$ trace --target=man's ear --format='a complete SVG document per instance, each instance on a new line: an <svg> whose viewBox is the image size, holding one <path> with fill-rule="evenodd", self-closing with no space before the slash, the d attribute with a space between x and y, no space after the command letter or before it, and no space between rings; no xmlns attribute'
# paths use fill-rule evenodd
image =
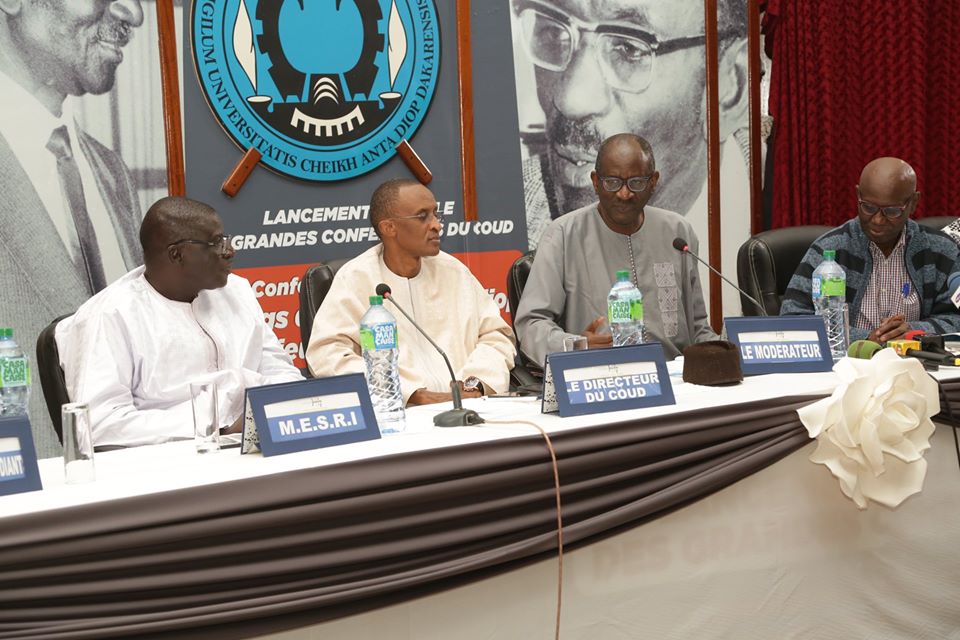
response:
<svg viewBox="0 0 960 640"><path fill-rule="evenodd" d="M392 238L396 236L396 223L389 218L386 218L380 222L378 228L379 232L379 236L381 240L388 238Z"/></svg>
<svg viewBox="0 0 960 640"><path fill-rule="evenodd" d="M22 8L23 0L0 0L0 12L2 12L8 16L15 16L19 14Z"/></svg>
<svg viewBox="0 0 960 640"><path fill-rule="evenodd" d="M167 257L170 262L174 264L179 264L183 262L182 250L181 245L172 245L167 248Z"/></svg>
<svg viewBox="0 0 960 640"><path fill-rule="evenodd" d="M718 63L719 97L719 132L721 141L725 140L738 130L749 126L749 92L748 69L748 42L746 38L737 38L728 45L722 53Z"/></svg>

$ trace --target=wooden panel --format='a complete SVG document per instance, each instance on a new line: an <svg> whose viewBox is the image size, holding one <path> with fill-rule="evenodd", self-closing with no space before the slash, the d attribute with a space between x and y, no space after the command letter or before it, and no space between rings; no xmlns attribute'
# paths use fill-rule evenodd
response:
<svg viewBox="0 0 960 640"><path fill-rule="evenodd" d="M261 159L262 155L260 151L254 147L250 147L242 157L231 173L223 183L221 187L221 191L231 198L237 194Z"/></svg>
<svg viewBox="0 0 960 640"><path fill-rule="evenodd" d="M718 79L719 50L716 0L704 0L706 47L705 45L706 65L707 180L707 202L708 242L709 250L708 261L716 270L721 268L720 178L719 102ZM710 323L715 332L719 332L722 325L722 300L721 279L712 272L709 276L710 290L709 311Z"/></svg>
<svg viewBox="0 0 960 640"><path fill-rule="evenodd" d="M461 178L463 190L463 201L464 219L468 221L477 221L476 172L474 138L472 65L470 0L456 0L457 24L458 74L460 107L461 169Z"/></svg>
<svg viewBox="0 0 960 640"><path fill-rule="evenodd" d="M762 163L760 122L761 124L761 88L760 11L757 0L748 0L748 74L750 155L749 162L751 234L755 234L763 230L762 209L763 205L762 190Z"/></svg>
<svg viewBox="0 0 960 640"><path fill-rule="evenodd" d="M185 181L182 130L177 56L176 29L174 15L173 0L156 0L156 8L159 36L159 48L167 166L168 193L172 196L185 196Z"/></svg>

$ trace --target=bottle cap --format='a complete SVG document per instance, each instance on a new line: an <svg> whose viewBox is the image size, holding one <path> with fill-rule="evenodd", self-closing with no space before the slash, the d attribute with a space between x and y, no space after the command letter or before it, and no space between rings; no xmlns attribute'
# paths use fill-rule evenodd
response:
<svg viewBox="0 0 960 640"><path fill-rule="evenodd" d="M616 273L616 277L618 281L622 280L626 280L630 279L630 270L618 270Z"/></svg>
<svg viewBox="0 0 960 640"><path fill-rule="evenodd" d="M369 296L369 302L371 306L381 305L383 304L383 300L382 296L377 295Z"/></svg>
<svg viewBox="0 0 960 640"><path fill-rule="evenodd" d="M836 252L836 251L831 249L827 249L823 251L823 258L826 260L835 260Z"/></svg>

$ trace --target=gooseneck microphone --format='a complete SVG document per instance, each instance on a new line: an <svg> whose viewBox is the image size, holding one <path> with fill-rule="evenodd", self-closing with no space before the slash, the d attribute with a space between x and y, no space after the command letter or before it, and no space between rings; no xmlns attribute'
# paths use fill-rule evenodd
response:
<svg viewBox="0 0 960 640"><path fill-rule="evenodd" d="M453 409L440 413L433 418L435 426L444 427L467 426L484 423L483 418L475 411L463 408L460 386L450 362L446 354L428 334L392 297L391 287L384 283L379 283L376 288L376 294L390 301L392 305L402 313L417 330L437 351L443 359L448 369L451 379L450 385L452 397Z"/></svg>
<svg viewBox="0 0 960 640"><path fill-rule="evenodd" d="M737 285L724 276L723 274L690 250L689 246L684 239L678 237L673 240L672 247L684 254L685 253L693 257L734 288L757 307L761 316L767 317L768 315L763 305Z"/></svg>

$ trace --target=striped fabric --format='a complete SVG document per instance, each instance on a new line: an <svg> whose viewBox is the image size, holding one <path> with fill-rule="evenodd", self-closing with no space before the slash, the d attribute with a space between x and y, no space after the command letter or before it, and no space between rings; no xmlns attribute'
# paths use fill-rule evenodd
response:
<svg viewBox="0 0 960 640"><path fill-rule="evenodd" d="M907 220L904 233L903 263L909 280L919 299L919 320L909 322L911 328L938 334L960 332L960 315L950 301L946 283L949 275L960 270L960 247L944 233L923 228L912 220ZM846 294L851 319L858 319L874 269L874 260L869 248L870 242L856 217L844 224L830 231L814 241L792 278L783 299L780 315L801 315L814 313L811 297L811 278L813 271L822 261L822 254L825 249L835 249L837 262L844 268L847 276ZM851 340L865 339L871 331L858 325L856 320L850 330Z"/></svg>

